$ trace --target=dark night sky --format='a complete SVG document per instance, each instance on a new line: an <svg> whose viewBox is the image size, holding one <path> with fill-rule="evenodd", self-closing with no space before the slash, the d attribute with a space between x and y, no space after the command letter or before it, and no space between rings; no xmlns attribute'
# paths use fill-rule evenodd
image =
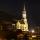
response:
<svg viewBox="0 0 40 40"><path fill-rule="evenodd" d="M22 18L20 17L21 13L20 15L19 10L21 10L25 1L25 0L1 0L0 3L0 11L2 11L6 12L14 18L20 18L18 17ZM37 1L34 0L26 0L26 7L27 5L27 1L28 1L28 5L29 11L28 16L31 18L29 18L31 23L34 24L40 25L40 1L35 0Z"/></svg>
<svg viewBox="0 0 40 40"><path fill-rule="evenodd" d="M33 0L31 4L32 4L32 18L35 23L35 24L40 25L40 0Z"/></svg>

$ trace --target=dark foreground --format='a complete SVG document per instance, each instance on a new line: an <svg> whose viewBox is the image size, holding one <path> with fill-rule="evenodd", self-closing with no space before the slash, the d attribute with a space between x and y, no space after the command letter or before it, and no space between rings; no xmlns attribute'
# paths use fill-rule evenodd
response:
<svg viewBox="0 0 40 40"><path fill-rule="evenodd" d="M15 31L17 32L9 31L0 31L0 40L40 40L40 35L37 35L37 34L33 36L33 34L31 34L28 32L25 33L20 30Z"/></svg>

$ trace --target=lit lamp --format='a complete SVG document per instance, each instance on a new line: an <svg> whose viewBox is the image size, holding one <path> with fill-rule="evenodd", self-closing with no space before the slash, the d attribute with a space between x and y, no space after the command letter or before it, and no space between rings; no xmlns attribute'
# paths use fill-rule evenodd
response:
<svg viewBox="0 0 40 40"><path fill-rule="evenodd" d="M36 31L33 30L30 32L34 33Z"/></svg>
<svg viewBox="0 0 40 40"><path fill-rule="evenodd" d="M32 35L33 38L37 36L36 35Z"/></svg>
<svg viewBox="0 0 40 40"><path fill-rule="evenodd" d="M33 33L36 31L32 30L32 34Z"/></svg>

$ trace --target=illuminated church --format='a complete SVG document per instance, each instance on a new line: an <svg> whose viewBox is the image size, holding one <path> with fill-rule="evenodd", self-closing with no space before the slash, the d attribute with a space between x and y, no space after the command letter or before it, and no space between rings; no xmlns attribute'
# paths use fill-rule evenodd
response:
<svg viewBox="0 0 40 40"><path fill-rule="evenodd" d="M22 19L17 21L16 26L17 29L21 29L23 31L28 31L28 24L27 20L26 11L25 4L22 12Z"/></svg>

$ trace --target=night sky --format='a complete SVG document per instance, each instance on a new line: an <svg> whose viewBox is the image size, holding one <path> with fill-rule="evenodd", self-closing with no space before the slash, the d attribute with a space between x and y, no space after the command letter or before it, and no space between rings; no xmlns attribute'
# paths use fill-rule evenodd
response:
<svg viewBox="0 0 40 40"><path fill-rule="evenodd" d="M19 10L22 10L24 3L26 4L26 11L27 9L27 2L28 4L28 16L30 24L33 24L40 25L40 1L34 0L0 0L0 11L8 12L7 13L8 15L6 15L7 17L9 15L9 16L13 18L13 19L20 19L21 17L21 14ZM1 14L0 13L0 15L1 15ZM4 15L5 16L5 13ZM20 17L20 18L19 18L19 17Z"/></svg>
<svg viewBox="0 0 40 40"><path fill-rule="evenodd" d="M33 0L31 4L33 5L31 5L32 7L32 19L36 25L40 25L40 0Z"/></svg>

